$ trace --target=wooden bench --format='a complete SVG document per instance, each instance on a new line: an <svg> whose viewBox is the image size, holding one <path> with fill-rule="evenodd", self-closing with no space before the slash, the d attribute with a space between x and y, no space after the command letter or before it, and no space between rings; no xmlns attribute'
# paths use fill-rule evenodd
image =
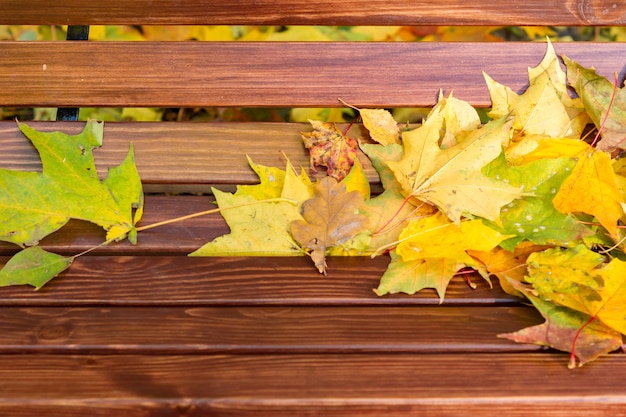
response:
<svg viewBox="0 0 626 417"><path fill-rule="evenodd" d="M461 279L451 281L443 307L434 292L378 297L372 292L387 265L388 258L331 258L327 277L318 273L307 258L189 258L186 254L228 230L220 216L207 216L143 232L136 247L126 243L106 246L76 260L72 267L37 293L29 287L0 288L0 416L315 416L420 416L626 416L626 355L612 354L574 371L567 368L567 354L501 339L495 335L543 322L537 312L500 290L479 281L474 291ZM0 42L0 106L97 107L196 107L225 106L262 107L339 106L338 97L358 107L432 107L440 88L479 107L491 105L481 71L518 91L527 83L526 68L538 64L546 47L540 43L292 43L108 42ZM458 0L413 2L272 0L268 1L82 1L0 0L0 24L71 25L131 24L364 25L626 25L626 4L622 1L539 1L511 2ZM210 185L225 187L257 181L246 162L245 153L261 164L284 167L283 150L295 165L309 166L299 135L308 126L288 123L106 123L103 148L95 152L100 170L120 162L132 140L146 193L145 224L211 208ZM625 43L573 43L556 45L556 50L608 76L624 72ZM38 157L12 121L0 122L0 168L39 170ZM45 239L42 246L59 253L74 254L103 241L102 228L73 220L67 227ZM76 122L32 122L37 129L78 133L85 124ZM0 265L16 252L15 245L1 244ZM379 179L369 164L366 173L375 185ZM354 136L364 133L354 126Z"/></svg>

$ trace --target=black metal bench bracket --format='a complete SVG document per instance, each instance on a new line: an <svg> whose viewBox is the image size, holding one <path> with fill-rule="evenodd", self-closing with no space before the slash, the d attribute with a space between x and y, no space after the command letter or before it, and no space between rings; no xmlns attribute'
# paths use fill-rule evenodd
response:
<svg viewBox="0 0 626 417"><path fill-rule="evenodd" d="M84 41L88 40L89 34L89 26L77 25L68 25L66 40L71 41ZM57 121L76 121L78 118L79 108L75 107L73 108L58 108L56 117Z"/></svg>

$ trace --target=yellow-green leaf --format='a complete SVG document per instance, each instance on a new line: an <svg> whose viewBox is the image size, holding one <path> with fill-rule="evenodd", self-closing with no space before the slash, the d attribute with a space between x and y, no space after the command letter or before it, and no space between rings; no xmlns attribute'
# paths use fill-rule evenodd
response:
<svg viewBox="0 0 626 417"><path fill-rule="evenodd" d="M0 271L0 286L23 285L30 285L39 289L49 281L71 265L73 258L69 258L45 251L41 248L37 246L27 248L19 252L8 261Z"/></svg>
<svg viewBox="0 0 626 417"><path fill-rule="evenodd" d="M23 172L0 169L0 210L5 215L0 225L0 240L21 244L32 245L62 226L71 218L89 221L101 226L106 230L115 229L114 235L119 236L125 232L134 234L135 225L141 217L143 202L141 183L134 162L132 145L124 162L119 166L111 169L103 182L98 178L92 150L102 144L102 124L90 120L80 134L72 136L59 132L40 132L23 123L19 123L19 128L38 150L43 168L43 172Z"/></svg>
<svg viewBox="0 0 626 417"><path fill-rule="evenodd" d="M393 294L401 292L411 295L426 288L432 288L436 290L441 302L443 301L446 288L456 272L465 265L452 259L440 258L431 258L406 261L394 252L391 252L391 262L387 270L381 278L379 286L374 290L377 295L381 296L389 293Z"/></svg>

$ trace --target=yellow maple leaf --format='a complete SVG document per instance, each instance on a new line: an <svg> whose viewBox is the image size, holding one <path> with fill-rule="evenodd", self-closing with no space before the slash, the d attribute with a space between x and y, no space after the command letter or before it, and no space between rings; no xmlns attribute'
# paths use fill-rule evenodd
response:
<svg viewBox="0 0 626 417"><path fill-rule="evenodd" d="M597 271L598 276L602 278L604 285L599 292L601 299L589 298L585 298L589 308L589 314L598 318L610 327L626 335L626 316L624 313L624 307L626 304L626 262L614 258L607 266Z"/></svg>
<svg viewBox="0 0 626 417"><path fill-rule="evenodd" d="M370 134L370 137L375 141L383 145L396 144L400 143L400 135L398 125L389 111L382 109L376 109L358 108L347 103L341 99L339 101L346 106L358 111L362 120L363 124Z"/></svg>
<svg viewBox="0 0 626 417"><path fill-rule="evenodd" d="M508 140L508 127L504 119L490 122L486 125L469 133L456 145L443 150L439 146L439 124L435 118L429 117L421 127L403 136L404 152L400 160L387 162L405 193L422 201L435 205L453 221L458 224L463 215L469 214L498 222L501 207L526 194L518 188L486 176L480 171L484 166L499 156L502 151L502 144Z"/></svg>
<svg viewBox="0 0 626 417"><path fill-rule="evenodd" d="M398 124L387 110L379 109L359 109L360 114L364 125L370 133L371 138L382 145L386 145L400 142L400 137Z"/></svg>
<svg viewBox="0 0 626 417"><path fill-rule="evenodd" d="M579 138L587 124L589 119L582 102L579 98L571 98L567 89L566 76L560 65L552 44L548 40L546 53L540 64L536 67L528 69L530 85L523 94L517 94L508 87L500 84L484 73L492 101L492 109L488 116L495 118L503 117L510 114L514 116L513 129L521 134L535 134L553 137L560 137Z"/></svg>
<svg viewBox="0 0 626 417"><path fill-rule="evenodd" d="M513 165L521 165L543 159L553 159L567 157L574 157L589 149L589 144L579 139L569 138L552 138L541 135L526 135L520 140L511 144L505 151L507 161Z"/></svg>
<svg viewBox="0 0 626 417"><path fill-rule="evenodd" d="M522 293L511 284L510 280L516 282L522 282L527 274L526 261L529 255L549 248L549 246L540 245L536 245L529 242L524 242L517 246L513 252L497 247L490 251L486 251L468 250L467 253L481 262L487 273L495 275L499 279L500 285L506 293L516 296L523 297Z"/></svg>
<svg viewBox="0 0 626 417"><path fill-rule="evenodd" d="M288 161L285 170L256 164L248 157L249 164L259 177L261 183L254 185L238 186L235 194L212 189L219 207L224 210L220 212L230 229L230 233L220 236L193 252L189 256L299 256L305 254L289 233L291 223L296 220L301 220L301 205L313 196L313 185L304 171L299 175L294 171L292 164ZM263 201L282 197L284 202Z"/></svg>
<svg viewBox="0 0 626 417"><path fill-rule="evenodd" d="M474 259L467 254L467 250L482 251L491 251L501 242L510 236L504 235L488 227L479 219L462 221L458 226L448 220L444 214L438 213L432 216L412 220L400 235L396 251L404 261L432 258L440 258L453 259L460 263L468 265L473 265L477 263Z"/></svg>
<svg viewBox="0 0 626 417"><path fill-rule="evenodd" d="M617 236L617 221L624 213L623 205L624 199L618 187L610 156L606 152L590 149L580 156L570 176L566 178L553 200L555 208L565 214L581 212L595 216L604 228L613 236Z"/></svg>

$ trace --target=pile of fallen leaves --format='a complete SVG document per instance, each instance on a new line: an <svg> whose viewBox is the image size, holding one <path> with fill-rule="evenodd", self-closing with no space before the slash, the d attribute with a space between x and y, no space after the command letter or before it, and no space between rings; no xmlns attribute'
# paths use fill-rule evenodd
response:
<svg viewBox="0 0 626 417"><path fill-rule="evenodd" d="M255 200L280 197L295 201L253 206L222 213L233 232L206 245L192 255L222 255L251 254L290 255L309 254L320 272L326 273L326 255L391 255L391 261L375 292L379 295L402 292L410 295L425 288L435 288L442 302L450 279L471 269L488 281L494 275L507 293L528 299L547 320L544 324L501 336L525 343L539 343L573 353L570 365L583 364L622 346L622 334L626 334L626 237L621 226L625 217L626 163L617 157L626 146L626 90L618 90L615 84L565 57L567 75L562 69L551 45L539 66L529 69L529 86L521 95L485 76L492 100L491 121L483 125L475 109L458 98L440 96L437 104L419 127L401 132L389 111L377 109L358 109L372 141L359 143L344 135L334 124L312 121L313 132L303 133L304 145L310 150L312 167L326 167L328 176L313 184L304 172L296 173L289 163L284 171L250 163L261 179L260 185L240 187L233 195L214 190L220 207L229 207ZM385 192L370 197L369 186L357 157L357 147L365 153L378 172ZM598 132L588 132L590 121L595 124ZM571 97L568 83L579 97Z"/></svg>
<svg viewBox="0 0 626 417"><path fill-rule="evenodd" d="M419 128L402 130L387 110L358 109L371 140L358 142L348 137L333 124L311 121L313 131L302 134L314 168L325 167L327 175L315 182L302 169L298 172L288 160L284 170L248 162L260 178L260 184L241 186L232 194L213 189L218 208L232 231L193 251L192 256L310 256L320 273L327 273L327 256L391 256L391 262L375 291L379 296L400 292L411 294L426 288L436 290L442 302L450 279L472 270L489 282L494 275L507 293L528 299L546 319L546 323L503 336L519 342L544 344L573 354L569 365L583 364L622 346L622 334L626 334L626 262L623 226L625 217L626 163L618 157L626 147L626 90L565 57L566 76L550 43L545 57L537 67L529 69L529 87L521 95L485 76L492 100L491 120L483 125L474 107L451 96L442 96ZM38 241L74 218L94 222L108 231L106 244L126 237L135 242L137 232L153 226L135 227L143 212L143 195L131 148L126 159L102 180L98 179L91 150L102 144L102 125L91 120L79 136L39 132L21 123L19 127L41 153L43 172L0 171L0 207L7 215L0 226L0 239L24 247L0 271L0 285L28 284L39 288L71 265L73 258L52 254L36 246ZM359 147L379 173L384 192L374 196L357 155ZM598 132L587 131L591 121ZM569 95L572 86L578 97Z"/></svg>

